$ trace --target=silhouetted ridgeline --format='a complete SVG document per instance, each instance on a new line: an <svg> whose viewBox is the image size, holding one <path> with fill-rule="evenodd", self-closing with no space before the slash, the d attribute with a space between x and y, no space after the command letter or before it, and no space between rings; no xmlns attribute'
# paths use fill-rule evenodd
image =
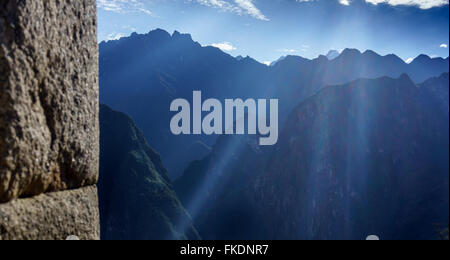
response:
<svg viewBox="0 0 450 260"><path fill-rule="evenodd" d="M96 1L25 1L3 0L0 9L0 239L65 239L71 235L84 239L211 239L362 239L373 233L384 239L440 239L436 227L449 226L449 60L421 55L408 65L395 55L381 56L374 52L349 49L311 60L295 56L284 57L268 67L249 57L233 57L213 47L204 47L193 41L190 35L156 30L144 35L135 34L119 40L101 43L98 60ZM259 147L256 136L173 136L169 129L169 106L174 98L191 99L193 90L202 91L203 98L243 98L278 98L280 106L280 136L278 144L272 147ZM98 71L100 76L101 98L105 104L99 112ZM174 177L180 177L173 186L169 173Z"/></svg>
<svg viewBox="0 0 450 260"><path fill-rule="evenodd" d="M448 71L448 59L432 58L421 55L409 65L395 55L381 56L371 51L361 52L351 49L344 50L337 58L330 60L325 56L310 60L295 56L286 57L270 67L261 64L249 57L241 57L235 58L213 47L204 47L193 41L190 35L176 32L172 35L163 30L158 29L144 35L136 34L114 41L100 43L100 71L101 101L115 109L128 113L143 131L145 136L160 153L172 177L180 176L190 161L200 159L209 153L209 147L214 146L217 136L174 136L170 133L169 122L172 115L169 111L170 103L176 98L192 99L192 90L200 90L205 98L213 97L221 100L225 98L280 98L280 121L286 118L291 110L306 98L314 94L326 85L341 84L360 78L375 78L385 76L398 77L405 72L417 83ZM189 148L180 150L179 146Z"/></svg>
<svg viewBox="0 0 450 260"><path fill-rule="evenodd" d="M129 37L100 44L100 69L101 99L114 108L130 114L152 145L161 153L161 157L173 177L182 176L175 183L177 193L191 215L202 237L208 239L363 239L369 234L379 234L382 238L425 239L439 238L433 227L435 223L448 224L448 59L432 58L422 55L409 64L394 55L381 56L370 50L363 53L352 49L311 60L295 56L284 57L270 66L263 65L248 57L233 57L213 47L202 47L188 35L176 32L172 35L162 30L156 30L144 35L134 34ZM193 90L201 90L204 98L279 98L281 139L276 146L263 148L257 145L255 137L229 136L175 136L170 133L169 122L172 115L169 111L170 102L176 98L191 99Z"/></svg>
<svg viewBox="0 0 450 260"><path fill-rule="evenodd" d="M101 227L101 233L102 239L110 240L163 239L199 239L199 235L192 225L190 217L177 198L166 170L162 164L160 157L147 143L142 133L127 115L112 110L103 104L100 109L101 148L99 190L99 196Z"/></svg>

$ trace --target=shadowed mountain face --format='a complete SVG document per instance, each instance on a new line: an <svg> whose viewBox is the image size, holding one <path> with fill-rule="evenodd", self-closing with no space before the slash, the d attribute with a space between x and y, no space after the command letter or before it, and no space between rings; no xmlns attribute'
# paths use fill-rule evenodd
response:
<svg viewBox="0 0 450 260"><path fill-rule="evenodd" d="M438 77L431 78L426 81L420 85L424 100L423 102L432 101L437 103L432 103L426 104L430 107L433 107L438 110L437 113L443 113L449 116L449 73L445 73Z"/></svg>
<svg viewBox="0 0 450 260"><path fill-rule="evenodd" d="M259 63L248 57L235 58L213 47L203 47L192 40L191 36L176 32L172 35L162 30L156 30L144 35L133 34L129 37L100 44L100 81L101 101L118 110L123 111L130 115L142 130L147 138L160 153L172 176L177 177L184 171L190 161L200 159L208 154L210 148L216 141L216 136L175 136L170 133L169 123L173 113L169 112L170 103L176 98L192 99L192 91L201 89L204 99L213 97L218 99L231 98L278 98L280 106L280 122L288 116L293 107L325 86L331 84L342 84L361 77L372 78L383 76L397 77L406 72L418 83L432 76L438 76L443 72L448 72L448 59L428 59L424 56L408 65L394 55L382 56L370 51L362 53L356 50L344 50L337 58L330 60L324 56L311 60L293 56L288 56L269 67Z"/></svg>
<svg viewBox="0 0 450 260"><path fill-rule="evenodd" d="M346 85L328 87L311 97L295 108L288 118L277 146L265 151L253 148L251 139L240 137L220 137L211 154L204 159L193 163L175 185L178 194L191 213L202 235L208 239L363 239L373 233L385 239L439 239L434 229L435 224L448 225L449 185L448 178L449 132L448 101L448 73L437 78L433 78L418 86L405 75L396 80L386 77L373 80L358 80Z"/></svg>
<svg viewBox="0 0 450 260"><path fill-rule="evenodd" d="M398 79L382 78L374 80L359 80L345 85L326 88L297 107L291 114L269 167L254 185L255 193L260 195L257 201L265 214L267 226L271 232L269 237L289 239L363 239L370 234L376 234L385 239L427 239L438 238L433 225L439 223L448 224L449 173L449 123L448 112L435 108L440 106L442 97L435 98L427 94L431 88L438 88L446 84L448 94L448 76L444 75L433 84L419 88L405 75Z"/></svg>
<svg viewBox="0 0 450 260"><path fill-rule="evenodd" d="M409 63L409 68L408 72L412 79L416 82L422 82L434 76L438 76L442 73L449 72L449 58L444 59L439 57L437 58L431 58L426 55L419 55L410 65Z"/></svg>
<svg viewBox="0 0 450 260"><path fill-rule="evenodd" d="M183 35L176 32L172 35L162 30L155 30L146 35L133 34L131 37L100 44L100 67L101 101L116 109L127 113L133 118L152 144L161 154L173 176L179 175L187 166L190 161L201 158L209 153L209 148L215 141L215 137L209 136L175 136L169 131L170 119L175 114L169 111L170 103L177 98L192 100L192 90L202 90L203 99L212 97L222 99L222 98L251 97L262 84L268 67L248 58L244 58L239 61L216 48L210 47L202 47L191 39L190 35ZM263 91L255 97L264 96Z"/></svg>
<svg viewBox="0 0 450 260"><path fill-rule="evenodd" d="M250 199L252 194L248 193L250 183L263 173L272 150L272 147L262 147L258 145L258 138L242 136L221 136L208 156L201 160L192 162L181 177L174 182L175 189L181 200L193 217L203 239L222 239L231 240L267 238L262 230L257 208Z"/></svg>
<svg viewBox="0 0 450 260"><path fill-rule="evenodd" d="M122 113L116 112L103 104L100 109L101 145L100 172L100 178L98 183L102 239L110 240L123 239L129 240L156 239L199 239L198 233L192 225L190 217L181 204L173 190L171 182L158 154L148 145L142 133L128 116Z"/></svg>

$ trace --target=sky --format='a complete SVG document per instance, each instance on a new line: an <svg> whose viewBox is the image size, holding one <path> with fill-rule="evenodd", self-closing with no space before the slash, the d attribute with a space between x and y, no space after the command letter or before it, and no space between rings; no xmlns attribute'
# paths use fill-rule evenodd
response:
<svg viewBox="0 0 450 260"><path fill-rule="evenodd" d="M410 61L421 53L433 57L449 57L449 0L97 0L98 6L99 29L98 34L99 41L113 40L135 33L146 33L159 27L171 33L176 30L182 33L190 33L194 40L205 46L210 45L215 46L234 56L249 56L263 63L268 63L286 55L296 55L312 59L331 50L341 50L347 48L354 48L364 51L369 49L383 55L394 53L406 61Z"/></svg>

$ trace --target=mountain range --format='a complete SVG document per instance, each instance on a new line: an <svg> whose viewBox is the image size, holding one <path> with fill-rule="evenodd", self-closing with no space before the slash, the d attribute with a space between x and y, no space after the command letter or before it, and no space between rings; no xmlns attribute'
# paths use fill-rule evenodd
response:
<svg viewBox="0 0 450 260"><path fill-rule="evenodd" d="M441 108L448 100L448 73L435 80L440 84L432 84L437 87L446 85L447 96L436 97L430 94L430 84L415 85L406 74L397 79L385 77L373 80L357 80L347 84L325 88L295 108L285 126L276 150L272 155L267 169L252 185L255 202L261 210L270 237L278 239L363 239L373 233L385 239L439 239L433 224L448 224L449 200L449 129L448 106L444 112Z"/></svg>
<svg viewBox="0 0 450 260"><path fill-rule="evenodd" d="M279 143L271 149L262 150L251 137L224 136L220 138L210 154L202 160L193 162L175 183L175 188L183 203L190 212L199 231L205 239L364 239L370 234L376 234L385 239L440 239L433 225L448 225L449 200L449 163L448 73L417 86L406 74L397 79L385 77L371 80L357 80L347 84L328 87L307 99L293 110L281 134ZM433 94L447 91L447 96Z"/></svg>
<svg viewBox="0 0 450 260"><path fill-rule="evenodd" d="M205 98L278 98L280 105L280 122L284 120L293 108L305 99L329 84L342 84L360 78L375 78L383 76L398 77L405 72L417 83L448 71L448 59L433 58L421 55L409 65L395 55L381 56L371 51L362 52L352 49L345 49L337 58L330 60L324 56L311 60L296 56L288 56L269 67L249 57L233 57L214 47L209 46L205 47L194 41L190 35L177 32L170 34L160 28L144 35L136 34L117 40L100 43L100 94L101 102L130 115L141 129L146 137L161 154L171 176L175 178L180 176L190 161L200 159L209 153L209 149L216 142L217 136L173 136L170 131L169 124L172 115L169 111L171 101L176 98L192 99L192 90L200 90ZM179 146L188 148L180 151Z"/></svg>
<svg viewBox="0 0 450 260"><path fill-rule="evenodd" d="M421 55L408 64L394 55L381 56L374 52L349 49L311 60L296 56L287 56L268 66L248 57L233 57L214 47L204 47L196 43L189 34L172 33L159 29L144 35L134 34L129 37L100 44L100 86L101 101L116 110L125 112L129 117L106 106L101 107L101 172L99 185L102 232L106 238L156 239L294 239L362 239L374 233L384 239L440 239L435 226L448 226L449 184L449 93L448 60ZM175 136L170 133L170 103L177 98L192 99L193 90L201 90L203 98L275 98L279 99L280 135L278 145L267 147L258 146L258 136Z"/></svg>

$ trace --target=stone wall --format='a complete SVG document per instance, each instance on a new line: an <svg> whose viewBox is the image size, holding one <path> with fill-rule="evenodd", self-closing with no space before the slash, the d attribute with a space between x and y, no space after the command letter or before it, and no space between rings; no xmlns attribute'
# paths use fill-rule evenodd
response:
<svg viewBox="0 0 450 260"><path fill-rule="evenodd" d="M63 239L69 235L75 235L85 239L99 239L99 227L97 193L95 185L98 179L99 141L98 108L98 60L96 0L63 1L55 0L1 0L0 5L0 239Z"/></svg>

